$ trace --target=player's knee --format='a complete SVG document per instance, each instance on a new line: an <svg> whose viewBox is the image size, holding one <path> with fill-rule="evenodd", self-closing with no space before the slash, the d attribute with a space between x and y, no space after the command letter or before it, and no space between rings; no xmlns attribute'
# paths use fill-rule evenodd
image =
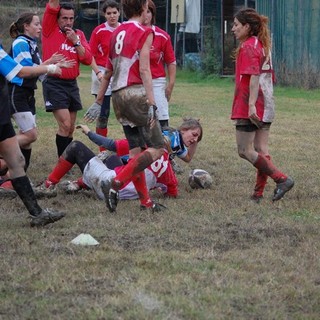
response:
<svg viewBox="0 0 320 320"><path fill-rule="evenodd" d="M15 161L10 161L8 164L9 169L15 172L17 170L24 169L25 165L25 159L22 153L20 153L18 157L16 157Z"/></svg>
<svg viewBox="0 0 320 320"><path fill-rule="evenodd" d="M36 141L38 136L37 131L33 129L34 130L31 130L25 133L26 136L29 144L30 144Z"/></svg>

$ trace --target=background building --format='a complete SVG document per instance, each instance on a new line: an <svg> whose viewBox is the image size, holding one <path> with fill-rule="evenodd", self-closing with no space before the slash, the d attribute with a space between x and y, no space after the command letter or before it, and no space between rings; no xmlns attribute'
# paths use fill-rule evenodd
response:
<svg viewBox="0 0 320 320"><path fill-rule="evenodd" d="M171 36L178 62L181 67L189 67L195 69L199 69L206 74L216 74L222 76L232 76L234 72L234 64L232 53L237 44L235 39L231 32L234 14L240 8L245 6L256 8L258 12L268 17L273 41L273 60L278 83L299 86L306 88L320 88L320 82L319 71L320 67L320 0L183 0L154 0L157 8L157 25L168 32ZM32 10L42 15L47 0L18 0L17 4L9 0L0 0L0 36L7 51L13 40L9 37L9 25L23 12ZM104 16L101 10L104 0L62 0L73 2L77 10L76 25L83 30L89 40L93 28L104 21ZM188 20L192 20L191 33Z"/></svg>

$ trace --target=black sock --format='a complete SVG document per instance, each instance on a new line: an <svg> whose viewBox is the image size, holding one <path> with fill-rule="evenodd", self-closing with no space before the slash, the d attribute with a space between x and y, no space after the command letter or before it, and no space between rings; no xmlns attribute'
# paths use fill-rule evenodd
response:
<svg viewBox="0 0 320 320"><path fill-rule="evenodd" d="M60 157L68 145L72 142L73 138L61 136L57 134L56 135L56 142L58 157Z"/></svg>
<svg viewBox="0 0 320 320"><path fill-rule="evenodd" d="M13 186L19 197L20 197L28 211L31 215L36 216L40 214L42 210L37 201L33 190L30 184L30 182L27 176L23 176L21 177L15 178L11 180Z"/></svg>
<svg viewBox="0 0 320 320"><path fill-rule="evenodd" d="M30 164L31 155L32 149L28 149L20 148L21 151L25 159L25 168L24 166L25 172L26 172Z"/></svg>

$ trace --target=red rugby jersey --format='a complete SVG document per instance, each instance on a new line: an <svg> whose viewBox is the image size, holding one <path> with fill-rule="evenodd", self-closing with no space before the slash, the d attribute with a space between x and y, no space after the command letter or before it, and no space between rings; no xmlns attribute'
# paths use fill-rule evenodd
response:
<svg viewBox="0 0 320 320"><path fill-rule="evenodd" d="M175 198L178 194L178 181L172 167L169 158L168 150L164 150L163 156L159 159L152 163L148 168L148 169L152 171L156 178L158 183L163 184L167 186L167 195ZM117 151L117 156L123 156L129 154L129 145L127 139L123 139L119 140L115 140ZM122 167L115 168L116 174L120 171Z"/></svg>
<svg viewBox="0 0 320 320"><path fill-rule="evenodd" d="M169 34L160 28L156 26L152 26L155 35L152 46L150 52L150 66L152 77L153 79L161 77L166 77L165 65L176 63L176 59Z"/></svg>
<svg viewBox="0 0 320 320"><path fill-rule="evenodd" d="M109 54L109 52L110 40L113 32L116 28L111 27L106 21L105 23L101 24L98 26L92 31L89 44L90 44L91 52L94 58L95 58L96 64L105 68Z"/></svg>
<svg viewBox="0 0 320 320"><path fill-rule="evenodd" d="M91 52L90 47L83 32L77 28L76 32L82 45L85 49L85 55L82 57L79 56L72 42L67 39L65 34L60 29L58 25L57 19L60 7L56 8L51 8L47 3L44 14L42 24L42 41L43 61L48 60L55 52L61 53L68 59L73 59L77 62L73 68L62 68L62 75L59 77L62 79L76 79L79 75L80 72L79 67L80 63L87 65L90 65L92 61L92 56Z"/></svg>
<svg viewBox="0 0 320 320"><path fill-rule="evenodd" d="M154 32L151 28L147 28L135 21L125 21L112 34L110 45L109 58L106 66L108 70L113 70L112 92L129 86L143 83L139 71L139 53L143 46L149 34Z"/></svg>
<svg viewBox="0 0 320 320"><path fill-rule="evenodd" d="M249 119L249 111L250 79L252 75L259 76L259 90L256 105L257 116L264 122L272 122L274 118L274 105L273 94L272 71L272 66L270 61L266 61L266 56L262 44L257 37L252 36L241 45L239 53L236 62L235 91L232 110L231 119Z"/></svg>

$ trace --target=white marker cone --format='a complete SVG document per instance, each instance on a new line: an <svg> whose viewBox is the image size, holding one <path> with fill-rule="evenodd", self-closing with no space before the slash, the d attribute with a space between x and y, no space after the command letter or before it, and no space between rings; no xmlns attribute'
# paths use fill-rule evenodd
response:
<svg viewBox="0 0 320 320"><path fill-rule="evenodd" d="M84 234L82 233L72 240L71 243L78 245L97 245L100 243L94 239L90 234Z"/></svg>

